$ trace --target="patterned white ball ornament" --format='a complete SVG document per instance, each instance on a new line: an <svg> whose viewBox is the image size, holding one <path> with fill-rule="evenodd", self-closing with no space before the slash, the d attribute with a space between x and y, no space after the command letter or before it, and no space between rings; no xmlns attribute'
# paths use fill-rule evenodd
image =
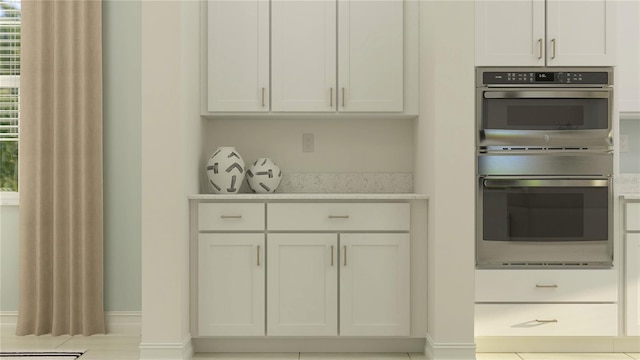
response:
<svg viewBox="0 0 640 360"><path fill-rule="evenodd" d="M279 167L269 158L258 158L249 168L246 173L247 182L251 190L255 193L272 193L276 191L282 179L282 173Z"/></svg>
<svg viewBox="0 0 640 360"><path fill-rule="evenodd" d="M211 187L214 193L237 193L239 190L245 175L245 164L242 158L234 147L219 147L214 152L209 159L207 166L207 173Z"/></svg>

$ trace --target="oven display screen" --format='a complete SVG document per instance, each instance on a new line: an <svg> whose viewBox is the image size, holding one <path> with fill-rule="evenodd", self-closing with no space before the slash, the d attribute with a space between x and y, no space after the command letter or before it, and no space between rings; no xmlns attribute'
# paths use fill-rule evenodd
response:
<svg viewBox="0 0 640 360"><path fill-rule="evenodd" d="M536 73L535 74L535 81L538 82L553 82L555 77L553 72L538 72Z"/></svg>

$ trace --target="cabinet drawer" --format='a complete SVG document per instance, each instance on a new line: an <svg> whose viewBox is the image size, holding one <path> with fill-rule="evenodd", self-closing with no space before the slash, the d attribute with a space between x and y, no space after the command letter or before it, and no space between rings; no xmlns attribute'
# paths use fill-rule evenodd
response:
<svg viewBox="0 0 640 360"><path fill-rule="evenodd" d="M613 270L476 270L476 302L616 302L618 293L617 288L617 272Z"/></svg>
<svg viewBox="0 0 640 360"><path fill-rule="evenodd" d="M617 336L617 322L618 312L616 304L475 304L475 336Z"/></svg>
<svg viewBox="0 0 640 360"><path fill-rule="evenodd" d="M625 211L626 217L626 223L625 221L627 231L640 231L640 202L635 202L633 203L627 203Z"/></svg>
<svg viewBox="0 0 640 360"><path fill-rule="evenodd" d="M198 203L198 231L221 231L238 230L242 231L253 230L264 230L265 226L265 221L264 204L260 203Z"/></svg>
<svg viewBox="0 0 640 360"><path fill-rule="evenodd" d="M268 204L268 230L287 230L332 231L351 230L406 231L410 230L410 207L408 203L280 203L276 204Z"/></svg>

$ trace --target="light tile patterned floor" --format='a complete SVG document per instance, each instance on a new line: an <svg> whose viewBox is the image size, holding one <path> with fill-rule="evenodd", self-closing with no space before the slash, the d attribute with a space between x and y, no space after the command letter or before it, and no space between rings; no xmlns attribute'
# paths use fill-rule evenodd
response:
<svg viewBox="0 0 640 360"><path fill-rule="evenodd" d="M0 351L51 350L72 351L70 350L86 351L80 360L139 360L139 347L140 337L99 335L89 337L75 336L60 336L56 337L48 336L28 336L20 337L2 332L0 336ZM203 360L426 360L424 354L411 353L359 354L329 353L271 353L265 354L247 353L243 354L205 353L194 354L194 359ZM582 353L578 354L574 353L480 353L476 355L476 360L633 360L640 360L640 353Z"/></svg>

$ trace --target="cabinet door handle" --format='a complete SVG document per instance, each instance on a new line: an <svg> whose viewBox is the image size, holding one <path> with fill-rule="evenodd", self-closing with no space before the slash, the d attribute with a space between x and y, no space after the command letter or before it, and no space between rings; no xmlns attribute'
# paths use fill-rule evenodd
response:
<svg viewBox="0 0 640 360"><path fill-rule="evenodd" d="M347 246L344 246L344 266L347 266Z"/></svg>
<svg viewBox="0 0 640 360"><path fill-rule="evenodd" d="M536 319L535 321L539 323L556 323L559 321L556 319Z"/></svg>
<svg viewBox="0 0 640 360"><path fill-rule="evenodd" d="M536 284L536 288L558 288L558 285L554 284L544 285L546 284Z"/></svg>
<svg viewBox="0 0 640 360"><path fill-rule="evenodd" d="M342 107L345 107L345 89L346 88L342 87Z"/></svg>
<svg viewBox="0 0 640 360"><path fill-rule="evenodd" d="M242 217L242 215L221 215L220 218L225 220L230 219L241 219Z"/></svg>
<svg viewBox="0 0 640 360"><path fill-rule="evenodd" d="M538 41L538 59L540 59L542 58L543 44L543 40L541 37Z"/></svg>
<svg viewBox="0 0 640 360"><path fill-rule="evenodd" d="M261 91L262 101L261 99L262 105L262 107L265 107L265 89L266 88L262 87Z"/></svg>
<svg viewBox="0 0 640 360"><path fill-rule="evenodd" d="M329 215L328 218L331 219L349 219L349 215Z"/></svg>
<svg viewBox="0 0 640 360"><path fill-rule="evenodd" d="M330 107L333 107L333 89L331 86L330 91Z"/></svg>
<svg viewBox="0 0 640 360"><path fill-rule="evenodd" d="M257 266L260 266L260 245L258 245L257 248Z"/></svg>
<svg viewBox="0 0 640 360"><path fill-rule="evenodd" d="M331 245L331 266L334 266L334 247L335 246Z"/></svg>
<svg viewBox="0 0 640 360"><path fill-rule="evenodd" d="M552 46L552 55L551 59L555 59L556 57L556 44L557 42L555 38L551 40Z"/></svg>

